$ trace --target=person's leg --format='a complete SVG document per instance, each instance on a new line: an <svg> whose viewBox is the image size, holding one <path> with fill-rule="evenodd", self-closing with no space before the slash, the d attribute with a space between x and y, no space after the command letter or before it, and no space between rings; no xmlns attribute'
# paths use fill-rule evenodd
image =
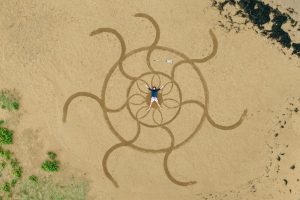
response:
<svg viewBox="0 0 300 200"><path fill-rule="evenodd" d="M154 100L152 97L151 100L148 110L147 108L147 111L149 111L151 107Z"/></svg>
<svg viewBox="0 0 300 200"><path fill-rule="evenodd" d="M159 108L159 109L163 109L162 108L159 103L157 98L155 101Z"/></svg>

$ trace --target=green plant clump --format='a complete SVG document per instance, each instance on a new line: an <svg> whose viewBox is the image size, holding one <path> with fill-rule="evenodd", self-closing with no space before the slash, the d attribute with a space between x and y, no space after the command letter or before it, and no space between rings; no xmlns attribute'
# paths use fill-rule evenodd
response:
<svg viewBox="0 0 300 200"><path fill-rule="evenodd" d="M23 171L21 166L20 165L20 164L17 159L12 159L10 163L12 168L12 173L17 181L18 180L22 177L22 175Z"/></svg>
<svg viewBox="0 0 300 200"><path fill-rule="evenodd" d="M6 128L2 127L0 127L0 144L12 144L13 142L13 131L10 130Z"/></svg>
<svg viewBox="0 0 300 200"><path fill-rule="evenodd" d="M7 182L6 181L2 187L2 189L3 191L8 193L11 192L11 188L9 183Z"/></svg>
<svg viewBox="0 0 300 200"><path fill-rule="evenodd" d="M3 160L4 159L0 164L0 173L8 167L12 168L11 169L11 173L12 177L11 180L8 180L1 184L2 191L5 192L4 196L5 198L3 199L8 199L12 194L12 190L20 180L22 176L23 172L22 168L20 165L20 164L17 159L13 158L13 155L11 151L9 150L7 150L3 149L0 145L0 156Z"/></svg>
<svg viewBox="0 0 300 200"><path fill-rule="evenodd" d="M57 156L57 154L53 152L49 152L47 153L49 157L51 160L55 160Z"/></svg>
<svg viewBox="0 0 300 200"><path fill-rule="evenodd" d="M38 177L34 175L31 175L29 178L30 181L37 183L38 181Z"/></svg>
<svg viewBox="0 0 300 200"><path fill-rule="evenodd" d="M16 183L17 185L18 180L14 178L14 179L11 180L11 186L14 187L15 187Z"/></svg>
<svg viewBox="0 0 300 200"><path fill-rule="evenodd" d="M0 101L1 107L2 109L6 109L10 111L15 110L19 110L20 104L19 102L13 93L13 91L7 90L2 90L0 94Z"/></svg>
<svg viewBox="0 0 300 200"><path fill-rule="evenodd" d="M48 172L55 172L59 170L59 161L53 160L47 160L43 162L42 165L42 169Z"/></svg>
<svg viewBox="0 0 300 200"><path fill-rule="evenodd" d="M60 162L56 160L57 156L57 154L53 152L49 151L51 152L48 152L47 154L49 158L50 159L48 159L42 163L42 166L41 166L44 171L51 172L57 172L59 169Z"/></svg>
<svg viewBox="0 0 300 200"><path fill-rule="evenodd" d="M6 165L6 162L4 161L3 160L0 164L0 172L1 172L5 169Z"/></svg>
<svg viewBox="0 0 300 200"><path fill-rule="evenodd" d="M4 158L6 160L10 160L11 158L11 152L8 150L4 150L0 145L0 157Z"/></svg>
<svg viewBox="0 0 300 200"><path fill-rule="evenodd" d="M18 180L22 177L22 168L20 166L16 166L18 167L13 168L13 172L12 172L15 178Z"/></svg>

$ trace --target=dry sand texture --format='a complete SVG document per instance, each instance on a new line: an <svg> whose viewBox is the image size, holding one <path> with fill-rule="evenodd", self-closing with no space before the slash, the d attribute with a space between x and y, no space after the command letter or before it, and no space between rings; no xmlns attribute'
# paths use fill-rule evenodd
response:
<svg viewBox="0 0 300 200"><path fill-rule="evenodd" d="M21 148L16 153L29 170L37 170L34 162L39 163L42 159L36 151L22 142L31 133L32 142L37 143L41 151L57 150L66 172L71 171L90 180L89 199L145 200L160 199L164 200L217 199L299 199L300 162L298 158L300 151L299 143L300 123L299 117L300 69L299 58L285 56L267 39L250 30L228 33L217 25L222 18L217 10L211 7L211 1L77 1L40 1L30 0L24 1L0 0L0 42L1 46L0 81L1 88L16 88L21 97L22 116L15 116L19 121L16 130L16 142ZM149 102L145 84L166 85L159 98L164 106L161 111L154 107L148 112L144 111ZM33 151L35 157L23 155L27 151Z"/></svg>

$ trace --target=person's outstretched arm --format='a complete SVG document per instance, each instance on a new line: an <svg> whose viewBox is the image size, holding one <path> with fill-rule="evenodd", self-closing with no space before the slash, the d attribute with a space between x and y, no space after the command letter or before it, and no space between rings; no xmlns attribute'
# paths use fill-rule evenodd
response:
<svg viewBox="0 0 300 200"><path fill-rule="evenodd" d="M148 85L145 85L150 91L151 89Z"/></svg>

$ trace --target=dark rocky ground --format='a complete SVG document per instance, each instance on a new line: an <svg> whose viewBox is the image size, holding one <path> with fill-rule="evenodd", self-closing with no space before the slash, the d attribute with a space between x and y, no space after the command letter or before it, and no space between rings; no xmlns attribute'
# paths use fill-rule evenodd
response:
<svg viewBox="0 0 300 200"><path fill-rule="evenodd" d="M218 9L220 13L227 21L223 22L219 21L221 26L229 31L234 30L237 32L246 27L249 27L249 24L253 25L256 32L280 44L284 50L285 49L290 50L293 55L300 57L300 41L294 41L293 36L300 33L300 28L299 23L291 16L296 13L293 8L289 8L285 11L282 11L262 1L258 0L213 0L212 6ZM286 53L283 51L284 55Z"/></svg>

